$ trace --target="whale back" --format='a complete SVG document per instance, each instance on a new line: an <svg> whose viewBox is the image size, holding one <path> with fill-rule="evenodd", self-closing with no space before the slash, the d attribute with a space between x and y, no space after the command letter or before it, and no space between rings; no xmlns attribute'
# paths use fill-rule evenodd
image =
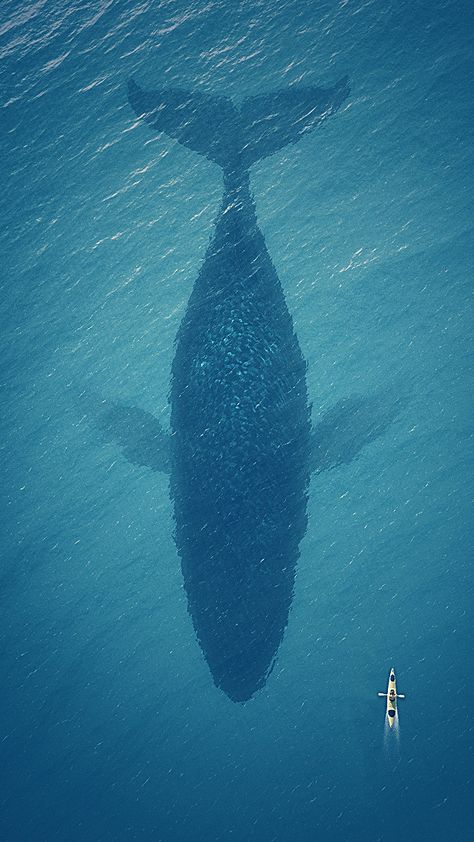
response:
<svg viewBox="0 0 474 842"><path fill-rule="evenodd" d="M176 540L193 624L215 682L235 701L245 701L264 683L288 622L299 543L306 529L306 501L309 472L310 422L305 379L305 366L280 283L257 224L250 197L232 205L226 195L216 229L179 330L172 370L171 396L172 454L171 489L175 508Z"/></svg>

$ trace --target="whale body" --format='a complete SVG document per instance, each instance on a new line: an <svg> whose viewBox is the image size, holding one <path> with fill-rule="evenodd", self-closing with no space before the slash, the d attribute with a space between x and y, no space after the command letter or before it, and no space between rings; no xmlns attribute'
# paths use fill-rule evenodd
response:
<svg viewBox="0 0 474 842"><path fill-rule="evenodd" d="M175 507L176 535L191 617L215 681L233 700L246 700L263 682L287 624L299 544L306 528L306 494L309 478L310 421L305 378L305 365L277 276L257 224L247 184L242 177L237 198L233 185L227 186L215 233L179 331L172 369L171 400L172 454L171 489Z"/></svg>
<svg viewBox="0 0 474 842"><path fill-rule="evenodd" d="M342 79L333 89L296 88L246 100L238 111L229 99L175 90L145 91L129 81L129 100L135 112L157 131L163 131L223 167L224 192L213 235L177 335L170 394L171 410L170 488L174 506L175 533L189 609L196 634L216 685L235 701L245 701L264 685L287 625L300 543L307 525L306 510L311 458L311 425L305 376L306 368L281 285L258 226L249 181L250 164L294 142L336 110L348 95L348 79Z"/></svg>

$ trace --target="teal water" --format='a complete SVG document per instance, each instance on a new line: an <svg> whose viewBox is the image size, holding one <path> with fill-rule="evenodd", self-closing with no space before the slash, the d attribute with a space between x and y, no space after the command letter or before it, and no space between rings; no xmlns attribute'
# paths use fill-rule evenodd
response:
<svg viewBox="0 0 474 842"><path fill-rule="evenodd" d="M4 3L0 13L2 194L0 379L2 384L0 633L2 661L0 715L1 837L7 840L160 840L164 842L310 840L465 839L471 824L472 734L469 713L469 673L472 657L472 382L471 373L473 220L473 14L467 2L254 2L39 3ZM294 85L331 85L347 73L351 83L350 99L322 128L252 167L250 176L259 225L283 287L304 357L314 423L345 397L387 392L398 405L392 423L339 466L313 475L288 627L267 684L246 704L235 704L214 686L187 612L166 475L135 465L83 415L80 398L87 391L143 409L169 425L168 395L176 335L208 244L223 192L220 168L138 123L127 102L126 81L131 75L146 87L176 86L230 96L238 103L248 96ZM394 664L401 693L399 739L384 740L384 704L377 696Z"/></svg>

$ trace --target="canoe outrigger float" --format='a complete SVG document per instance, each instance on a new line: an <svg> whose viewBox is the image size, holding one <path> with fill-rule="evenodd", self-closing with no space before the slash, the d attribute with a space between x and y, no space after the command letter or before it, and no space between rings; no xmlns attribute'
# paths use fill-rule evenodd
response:
<svg viewBox="0 0 474 842"><path fill-rule="evenodd" d="M396 676L393 667L390 671L389 676L387 692L383 693L379 692L377 695L380 697L386 697L387 701L386 708L386 718L390 727L392 728L398 717L397 706L397 699L404 699L405 695L401 694L397 694L396 687Z"/></svg>

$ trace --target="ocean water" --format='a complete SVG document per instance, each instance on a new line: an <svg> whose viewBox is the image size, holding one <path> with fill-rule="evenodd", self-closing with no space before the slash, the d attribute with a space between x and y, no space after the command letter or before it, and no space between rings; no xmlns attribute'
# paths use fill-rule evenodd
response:
<svg viewBox="0 0 474 842"><path fill-rule="evenodd" d="M439 841L468 839L472 817L472 730L469 701L472 654L472 379L474 15L470 4L451 0L387 3L380 0L159 2L14 2L6 0L0 10L2 184L0 380L1 384L0 759L0 837L8 842L159 840L163 842L286 842L407 839ZM168 476L131 459L130 430L104 431L84 409L85 394L152 414L166 431L170 423L169 391L175 339L208 245L223 192L220 167L138 122L126 97L131 76L146 88L176 87L230 97L239 105L246 97L301 85L329 86L348 73L352 92L336 114L300 140L251 166L250 181L259 224L285 294L304 357L314 428L322 421L336 439L340 458L311 476L306 534L302 540L288 625L267 684L242 705L215 687L189 615L177 551ZM383 691L393 664L402 694L398 734L384 734ZM342 432L333 408L356 396L362 408Z"/></svg>

